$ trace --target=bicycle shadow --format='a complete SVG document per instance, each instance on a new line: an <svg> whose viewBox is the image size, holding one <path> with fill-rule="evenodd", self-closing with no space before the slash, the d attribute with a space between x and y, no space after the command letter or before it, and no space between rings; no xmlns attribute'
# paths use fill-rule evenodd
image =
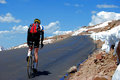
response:
<svg viewBox="0 0 120 80"><path fill-rule="evenodd" d="M48 71L39 71L35 74L37 75L35 76L46 75L52 74Z"/></svg>
<svg viewBox="0 0 120 80"><path fill-rule="evenodd" d="M48 71L38 71L37 73L33 73L31 78L35 78L35 77L43 75L47 75L52 74Z"/></svg>

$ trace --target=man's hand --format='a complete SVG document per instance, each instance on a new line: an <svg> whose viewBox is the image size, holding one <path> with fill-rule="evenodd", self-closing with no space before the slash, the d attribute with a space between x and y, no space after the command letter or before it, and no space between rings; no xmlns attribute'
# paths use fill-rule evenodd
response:
<svg viewBox="0 0 120 80"><path fill-rule="evenodd" d="M41 47L42 49L44 45L42 41L41 43Z"/></svg>

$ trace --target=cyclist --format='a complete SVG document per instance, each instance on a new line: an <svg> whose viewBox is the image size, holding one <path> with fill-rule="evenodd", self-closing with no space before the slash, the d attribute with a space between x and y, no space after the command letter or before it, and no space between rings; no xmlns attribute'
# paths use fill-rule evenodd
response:
<svg viewBox="0 0 120 80"><path fill-rule="evenodd" d="M28 52L28 54L26 59L28 62L28 55L29 57L32 51L34 45L34 53L35 59L33 71L34 72L36 73L37 71L38 55L39 45L40 39L41 37L41 48L45 45L43 44L44 36L44 27L40 25L41 23L42 22L38 19L35 19L33 24L31 24L28 30L27 39L27 43L29 47ZM36 29L35 30L35 28L36 28Z"/></svg>

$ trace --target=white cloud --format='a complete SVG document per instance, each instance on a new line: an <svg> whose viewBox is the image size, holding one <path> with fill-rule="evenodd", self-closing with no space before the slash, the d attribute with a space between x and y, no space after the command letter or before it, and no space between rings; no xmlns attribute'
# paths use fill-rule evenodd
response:
<svg viewBox="0 0 120 80"><path fill-rule="evenodd" d="M2 4L6 4L7 3L6 0L0 0L1 5Z"/></svg>
<svg viewBox="0 0 120 80"><path fill-rule="evenodd" d="M0 45L5 46L3 47L7 48L21 44L25 42L26 42L27 36L27 34L28 26L24 26L21 25L17 26L12 27L12 29L10 30L0 31Z"/></svg>
<svg viewBox="0 0 120 80"><path fill-rule="evenodd" d="M10 32L6 30L4 31L0 31L0 34L8 33Z"/></svg>
<svg viewBox="0 0 120 80"><path fill-rule="evenodd" d="M119 8L119 7L115 5L111 5L103 4L99 5L98 3L97 8Z"/></svg>
<svg viewBox="0 0 120 80"><path fill-rule="evenodd" d="M73 31L56 31L52 33L56 35L68 34L72 32Z"/></svg>
<svg viewBox="0 0 120 80"><path fill-rule="evenodd" d="M0 17L0 22L8 22L8 23L12 22L19 23L20 21L21 20L16 20L12 15L11 13L8 13L4 16L5 15L1 16Z"/></svg>
<svg viewBox="0 0 120 80"><path fill-rule="evenodd" d="M15 26L10 30L0 31L0 34L5 34L18 33L26 33L28 29L28 26L24 26L20 25L19 26Z"/></svg>
<svg viewBox="0 0 120 80"><path fill-rule="evenodd" d="M94 25L105 22L105 21L116 20L120 19L120 13L110 12L108 12L102 11L97 13L93 15L92 16L92 20L89 24L90 26Z"/></svg>
<svg viewBox="0 0 120 80"><path fill-rule="evenodd" d="M18 26L13 26L11 30L0 31L0 34L9 34L12 33L10 34L19 33L26 33L29 27L28 26L24 26L20 25ZM54 32L59 30L60 29L59 24L60 26L59 21L55 21L57 22L52 22L50 23L46 26L44 26L45 30L45 33L48 34L53 34Z"/></svg>
<svg viewBox="0 0 120 80"><path fill-rule="evenodd" d="M97 12L95 11L90 12L93 14L94 14Z"/></svg>
<svg viewBox="0 0 120 80"><path fill-rule="evenodd" d="M52 22L48 24L48 25L44 27L45 29L45 33L50 34L54 34L52 33L60 29L59 25L60 25L59 21L55 21L57 22Z"/></svg>
<svg viewBox="0 0 120 80"><path fill-rule="evenodd" d="M11 31L13 33L26 33L28 29L28 26L24 26L20 25L18 26L14 26Z"/></svg>

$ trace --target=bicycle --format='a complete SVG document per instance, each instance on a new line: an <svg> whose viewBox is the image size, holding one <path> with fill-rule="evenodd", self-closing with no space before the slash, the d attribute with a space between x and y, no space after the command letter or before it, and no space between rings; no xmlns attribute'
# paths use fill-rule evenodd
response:
<svg viewBox="0 0 120 80"><path fill-rule="evenodd" d="M28 57L28 61L27 61L27 74L28 74L28 78L31 78L33 73L34 74L34 73L36 74L36 72L33 71L33 68L34 68L35 56L34 56L34 45L33 45L33 50L31 52L30 56ZM41 43L41 48L43 48L44 45ZM37 66L38 66L38 63L37 63ZM33 43L34 44L34 43Z"/></svg>
<svg viewBox="0 0 120 80"><path fill-rule="evenodd" d="M31 53L29 57L28 56L27 69L28 78L31 78L33 73L35 73L33 71L34 65L33 65L35 61L35 58L33 52L32 54L32 50Z"/></svg>

